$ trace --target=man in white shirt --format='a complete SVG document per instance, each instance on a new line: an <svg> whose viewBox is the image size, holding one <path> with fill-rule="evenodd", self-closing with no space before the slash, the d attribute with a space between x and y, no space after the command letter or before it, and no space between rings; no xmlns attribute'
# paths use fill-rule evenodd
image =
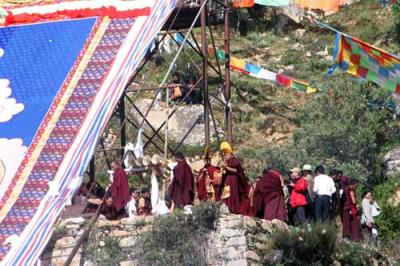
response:
<svg viewBox="0 0 400 266"><path fill-rule="evenodd" d="M333 179L325 174L324 166L320 165L315 169L316 176L314 179L314 185L313 190L315 197L315 215L317 221L327 221L330 216L330 206L331 198L332 194L336 191L336 188Z"/></svg>

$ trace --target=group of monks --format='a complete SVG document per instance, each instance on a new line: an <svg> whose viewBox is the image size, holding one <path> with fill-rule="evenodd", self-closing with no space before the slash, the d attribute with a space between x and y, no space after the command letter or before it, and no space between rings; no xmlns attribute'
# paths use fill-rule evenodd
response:
<svg viewBox="0 0 400 266"><path fill-rule="evenodd" d="M258 217L269 220L278 219L285 221L287 217L284 196L284 185L283 178L277 170L271 169L265 171L263 177L253 184L249 180L243 167L239 159L235 157L231 145L226 142L222 142L220 148L223 157L221 164L217 166L212 164L209 151L206 149L204 160L204 167L199 171L199 175L197 179L197 196L200 202L207 202L205 201L217 202L221 201L227 205L231 213ZM184 206L193 204L195 196L195 184L192 171L190 167L184 158L183 154L179 153L175 156L178 163L173 170L174 176L169 188L169 194L176 207L180 208Z"/></svg>
<svg viewBox="0 0 400 266"><path fill-rule="evenodd" d="M210 150L206 149L203 166L198 173L197 179L195 179L191 168L182 153L175 154L176 165L172 170L173 174L169 184L166 200L167 207L180 208L189 205L193 205L196 195L200 202L222 202L227 205L231 213L258 217L269 220L278 219L285 221L287 217L284 196L284 185L283 178L277 170L271 169L264 171L264 176L252 185L239 159L235 157L231 145L227 142L222 142L220 148L222 159L221 163L217 165L211 164ZM152 208L148 189L140 193L136 190L130 190L127 174L118 162L113 162L111 166L113 171L113 176L103 199L97 198L87 200L91 204L101 205L100 212L108 219L113 220L133 215L152 215Z"/></svg>

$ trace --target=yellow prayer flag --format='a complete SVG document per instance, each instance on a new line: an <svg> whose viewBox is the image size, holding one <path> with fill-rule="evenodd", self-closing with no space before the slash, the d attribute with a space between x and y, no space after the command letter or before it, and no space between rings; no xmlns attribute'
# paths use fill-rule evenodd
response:
<svg viewBox="0 0 400 266"><path fill-rule="evenodd" d="M340 0L296 0L295 2L299 7L306 8L315 9L319 9L327 11L339 12Z"/></svg>

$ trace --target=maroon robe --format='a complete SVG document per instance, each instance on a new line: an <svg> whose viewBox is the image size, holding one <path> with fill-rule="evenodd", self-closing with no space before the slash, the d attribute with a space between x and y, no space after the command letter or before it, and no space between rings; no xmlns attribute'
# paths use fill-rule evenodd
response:
<svg viewBox="0 0 400 266"><path fill-rule="evenodd" d="M114 206L106 206L104 203L100 209L100 213L103 215L104 215L107 220L117 220L128 216L126 213L125 208L121 208L118 212Z"/></svg>
<svg viewBox="0 0 400 266"><path fill-rule="evenodd" d="M236 173L226 170L224 177L225 182L225 186L229 186L230 190L230 196L227 198L222 200L228 207L231 213L238 214L247 214L249 205L248 196L249 188L248 179L244 172L244 170L239 160L233 156L226 161L228 167L236 169L237 171Z"/></svg>
<svg viewBox="0 0 400 266"><path fill-rule="evenodd" d="M281 181L280 174L277 170L271 170L257 182L253 198L253 211L257 216L262 217L267 220L278 219L284 221L287 219L287 213L284 198L284 194Z"/></svg>
<svg viewBox="0 0 400 266"><path fill-rule="evenodd" d="M169 188L169 193L171 200L173 200L175 207L180 208L186 205L192 205L194 198L194 180L192 171L186 160L181 160L183 161L178 162L177 166L173 170L174 177L171 184Z"/></svg>
<svg viewBox="0 0 400 266"><path fill-rule="evenodd" d="M358 241L361 240L360 229L360 221L357 209L356 204L353 203L351 197L351 192L352 190L347 186L344 190L345 197L345 201L342 213L343 236L349 238L354 241ZM353 193L355 194L354 190Z"/></svg>
<svg viewBox="0 0 400 266"><path fill-rule="evenodd" d="M262 192L261 194L261 188L263 184L261 182L262 177L258 177L255 186L252 197L251 207L250 216L258 217L259 218L263 218L264 216L264 196Z"/></svg>
<svg viewBox="0 0 400 266"><path fill-rule="evenodd" d="M130 200L129 185L126 173L125 172L122 168L116 169L113 175L113 181L110 189L112 198L113 198L113 205L118 213L122 208L124 208L126 205Z"/></svg>
<svg viewBox="0 0 400 266"><path fill-rule="evenodd" d="M214 178L215 178L214 174L217 170L217 167L216 167L211 164L207 164L200 170L200 174L197 183L197 191L198 197L201 202L204 202L209 200L209 196L207 192L206 180L207 176L205 174L205 170L209 171L208 172L208 179L209 177L214 190L214 195L215 201L220 201L221 185L213 183L215 182Z"/></svg>

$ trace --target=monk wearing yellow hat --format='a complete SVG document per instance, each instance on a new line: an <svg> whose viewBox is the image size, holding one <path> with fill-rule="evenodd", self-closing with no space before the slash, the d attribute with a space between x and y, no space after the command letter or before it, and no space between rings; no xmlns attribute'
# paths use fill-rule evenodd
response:
<svg viewBox="0 0 400 266"><path fill-rule="evenodd" d="M212 165L211 160L211 155L208 146L205 151L204 162L204 167L200 171L197 183L197 187L198 197L201 202L210 201L215 202L220 200L221 189L222 177L221 170L219 167Z"/></svg>
<svg viewBox="0 0 400 266"><path fill-rule="evenodd" d="M224 172L224 184L222 193L221 198L223 202L227 205L230 211L235 214L240 214L247 215L249 210L249 200L248 196L250 187L248 178L245 173L244 169L241 164L239 160L234 156L233 151L231 145L227 142L221 142L220 149L223 153L223 163L222 168Z"/></svg>

